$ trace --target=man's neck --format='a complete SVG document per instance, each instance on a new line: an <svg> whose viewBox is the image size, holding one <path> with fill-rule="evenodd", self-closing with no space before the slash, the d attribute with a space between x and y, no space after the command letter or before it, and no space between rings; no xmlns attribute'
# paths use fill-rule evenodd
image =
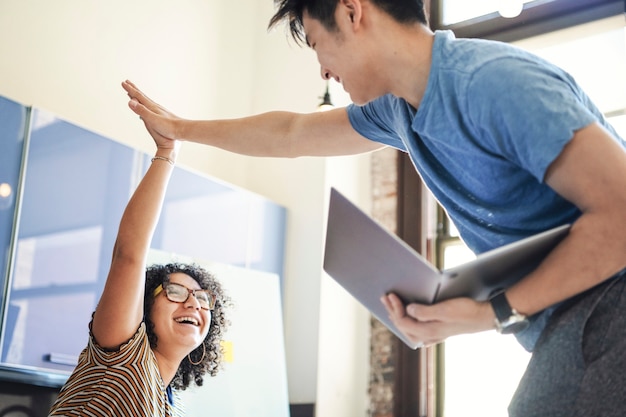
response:
<svg viewBox="0 0 626 417"><path fill-rule="evenodd" d="M404 99L415 108L419 107L425 93L429 77L432 58L432 49L434 41L434 34L422 25L416 27L408 28L404 30L400 29L400 33L395 40L396 49L392 54L388 54L387 62L391 94Z"/></svg>

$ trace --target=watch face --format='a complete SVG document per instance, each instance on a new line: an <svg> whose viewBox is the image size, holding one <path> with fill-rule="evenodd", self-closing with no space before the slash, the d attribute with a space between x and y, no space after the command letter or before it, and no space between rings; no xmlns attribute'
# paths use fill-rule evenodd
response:
<svg viewBox="0 0 626 417"><path fill-rule="evenodd" d="M500 329L500 333L505 334L514 334L526 329L529 325L529 322L527 318L521 315L513 315L505 322L501 324Z"/></svg>
<svg viewBox="0 0 626 417"><path fill-rule="evenodd" d="M505 334L517 333L527 328L529 324L528 320L525 315L520 314L514 309L512 309L507 300L504 292L500 292L489 299L496 317L496 328L500 333Z"/></svg>

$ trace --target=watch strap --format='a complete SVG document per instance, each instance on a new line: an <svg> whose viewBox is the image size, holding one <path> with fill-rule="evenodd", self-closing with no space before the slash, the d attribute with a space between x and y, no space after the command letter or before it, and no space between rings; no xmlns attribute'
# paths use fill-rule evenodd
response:
<svg viewBox="0 0 626 417"><path fill-rule="evenodd" d="M496 327L498 331L503 334L507 334L516 333L525 329L529 326L529 322L526 316L519 313L512 308L511 307L503 291L502 291L490 298L490 302L496 316Z"/></svg>
<svg viewBox="0 0 626 417"><path fill-rule="evenodd" d="M509 303L503 290L496 294L490 298L490 302L496 316L496 318L500 323L504 322L512 316L514 312Z"/></svg>

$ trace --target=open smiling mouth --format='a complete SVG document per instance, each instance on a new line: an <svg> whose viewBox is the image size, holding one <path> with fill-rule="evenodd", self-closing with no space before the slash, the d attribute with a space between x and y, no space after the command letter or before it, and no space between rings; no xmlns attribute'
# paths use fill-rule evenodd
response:
<svg viewBox="0 0 626 417"><path fill-rule="evenodd" d="M186 324L190 324L195 326L199 326L199 324L198 320L192 317L188 317L186 316L184 317L180 317L175 319L175 320L177 323Z"/></svg>

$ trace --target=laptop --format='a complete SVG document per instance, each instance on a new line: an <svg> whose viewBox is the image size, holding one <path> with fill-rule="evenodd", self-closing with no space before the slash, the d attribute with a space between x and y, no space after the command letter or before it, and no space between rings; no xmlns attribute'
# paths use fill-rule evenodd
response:
<svg viewBox="0 0 626 417"><path fill-rule="evenodd" d="M338 191L331 188L323 267L327 274L352 295L406 344L413 349L420 347L409 341L393 324L380 300L382 295L392 292L400 296L405 303L415 302L425 304L430 304L454 297L469 297L479 301L487 300L492 293L510 286L535 269L547 255L569 232L570 225L566 224L481 254L474 260L443 271L439 270L407 244L362 211Z"/></svg>

